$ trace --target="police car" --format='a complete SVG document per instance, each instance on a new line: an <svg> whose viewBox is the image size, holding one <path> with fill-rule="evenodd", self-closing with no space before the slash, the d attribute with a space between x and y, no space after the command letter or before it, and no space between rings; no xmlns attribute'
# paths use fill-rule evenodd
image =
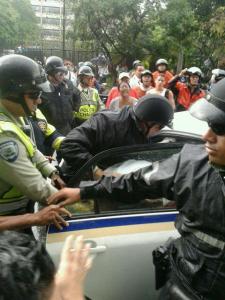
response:
<svg viewBox="0 0 225 300"><path fill-rule="evenodd" d="M173 226L177 213L174 203L165 199L152 200L150 198L135 204L115 203L106 198L103 202L93 198L84 204L78 203L68 208L73 214L73 218L69 222L69 227L59 231L53 225L49 229L47 239L47 248L57 265L64 240L69 234L83 235L86 241L91 244L91 253L94 257L93 266L87 277L85 288L85 294L92 299L101 300L120 300L124 299L135 300L150 300L157 299L157 293L155 289L154 270L152 259L152 251L157 247L164 244L169 237L175 237L179 235ZM97 166L105 170L106 174L112 174L116 176L127 173L168 157L180 151L184 143L202 143L201 133L207 128L207 124L192 118L187 112L175 114L173 127L185 131L165 130L155 136L152 143L147 145L138 145L107 150L96 155L77 172L72 180L71 185L79 185L80 181L97 178L92 175Z"/></svg>

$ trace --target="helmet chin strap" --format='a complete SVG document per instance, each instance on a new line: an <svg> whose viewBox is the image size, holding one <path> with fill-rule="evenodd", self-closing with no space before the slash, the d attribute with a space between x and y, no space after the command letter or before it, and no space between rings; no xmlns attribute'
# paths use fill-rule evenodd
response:
<svg viewBox="0 0 225 300"><path fill-rule="evenodd" d="M21 95L22 98L23 96L23 101L21 102L21 106L22 106L25 113L26 117L31 116L31 114L32 114L27 105L25 100L24 95Z"/></svg>

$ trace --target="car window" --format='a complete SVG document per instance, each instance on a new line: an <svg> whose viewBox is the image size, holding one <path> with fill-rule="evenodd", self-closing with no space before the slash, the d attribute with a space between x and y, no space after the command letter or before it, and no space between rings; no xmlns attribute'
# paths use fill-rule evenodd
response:
<svg viewBox="0 0 225 300"><path fill-rule="evenodd" d="M146 149L131 151L124 151L110 155L110 151L108 156L99 159L90 166L80 177L80 181L95 180L100 180L103 171L105 176L118 176L132 172L144 167L150 165L154 162L165 159L178 152L182 149L183 144L162 144L152 146L151 149ZM132 212L146 210L154 211L163 210L167 210L175 207L173 202L163 198L152 200L150 197L135 204L126 204L117 202L107 198L99 200L100 199L90 199L85 203L78 203L69 207L69 210L73 213L84 215L96 213L118 213L122 211L127 211Z"/></svg>

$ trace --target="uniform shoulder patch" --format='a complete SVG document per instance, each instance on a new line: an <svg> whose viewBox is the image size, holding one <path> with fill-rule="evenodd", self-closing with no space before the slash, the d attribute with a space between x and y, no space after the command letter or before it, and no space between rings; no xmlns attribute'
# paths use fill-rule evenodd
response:
<svg viewBox="0 0 225 300"><path fill-rule="evenodd" d="M0 158L1 158L9 162L13 162L18 158L19 150L18 144L14 141L5 141L7 142L0 143Z"/></svg>

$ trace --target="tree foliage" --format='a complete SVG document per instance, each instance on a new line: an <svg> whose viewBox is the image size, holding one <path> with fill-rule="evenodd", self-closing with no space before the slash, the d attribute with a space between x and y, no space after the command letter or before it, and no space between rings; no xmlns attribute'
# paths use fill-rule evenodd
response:
<svg viewBox="0 0 225 300"><path fill-rule="evenodd" d="M118 63L125 60L129 64L135 59L148 59L152 65L157 58L164 57L168 59L174 68L178 62L187 66L196 65L204 68L207 63L211 67L218 67L224 56L225 44L225 4L224 0L125 0L91 0L81 0L71 1L71 7L75 13L74 30L69 33L75 42L86 47L94 47L103 50L111 62Z"/></svg>
<svg viewBox="0 0 225 300"><path fill-rule="evenodd" d="M14 47L23 44L29 43L38 40L38 36L39 32L38 30L37 21L33 11L29 0L0 0L0 41L1 47Z"/></svg>

